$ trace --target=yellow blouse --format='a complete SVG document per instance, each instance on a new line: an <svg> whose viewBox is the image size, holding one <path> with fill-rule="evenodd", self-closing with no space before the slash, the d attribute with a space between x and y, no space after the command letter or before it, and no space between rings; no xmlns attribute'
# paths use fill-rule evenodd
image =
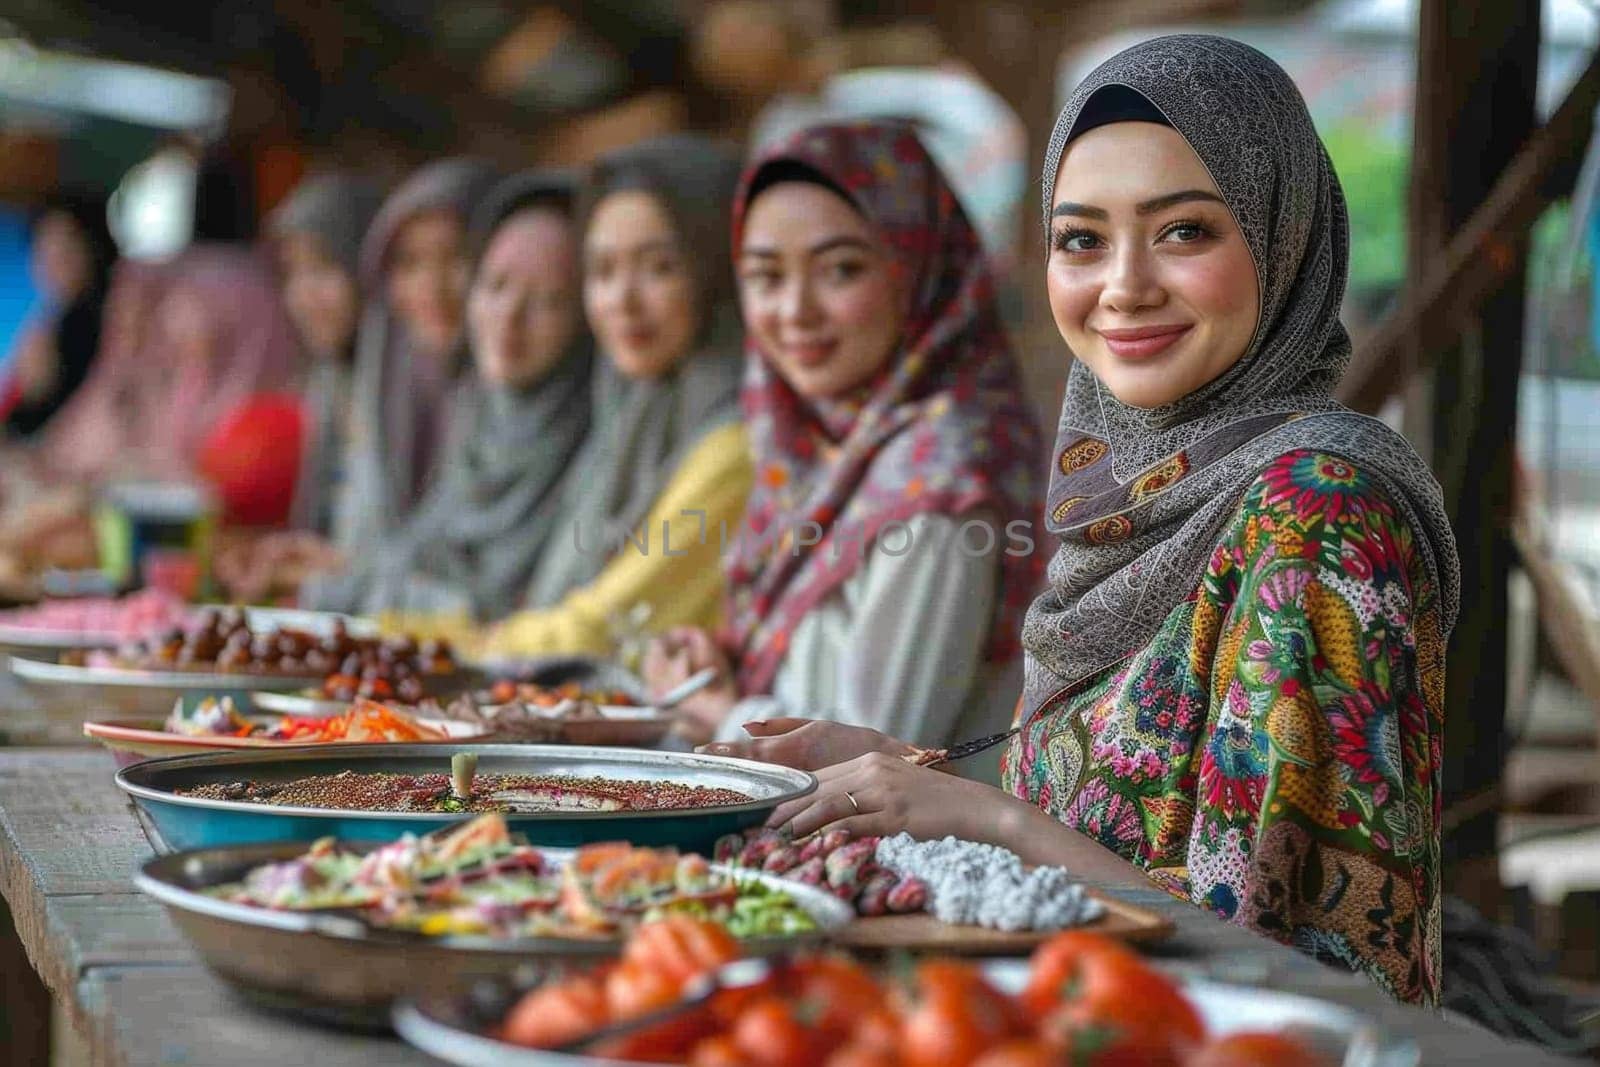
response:
<svg viewBox="0 0 1600 1067"><path fill-rule="evenodd" d="M380 619L384 629L450 640L461 654L473 660L556 654L610 654L612 642L608 619L643 603L651 606L650 625L654 630L680 625L716 626L720 616L724 589L721 555L724 529L730 541L742 516L754 475L743 425L736 423L711 431L687 454L636 532L588 585L577 588L552 607L520 612L488 627L477 626L465 615L422 615L386 612Z"/></svg>

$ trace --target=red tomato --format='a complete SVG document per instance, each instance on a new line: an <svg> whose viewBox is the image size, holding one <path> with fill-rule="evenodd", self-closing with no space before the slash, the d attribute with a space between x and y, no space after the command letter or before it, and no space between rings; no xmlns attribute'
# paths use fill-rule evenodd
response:
<svg viewBox="0 0 1600 1067"><path fill-rule="evenodd" d="M606 977L604 985L607 1006L613 1021L634 1018L674 1003L680 998L681 987L664 973L636 962L623 962Z"/></svg>
<svg viewBox="0 0 1600 1067"><path fill-rule="evenodd" d="M1054 936L1039 946L1032 955L1029 981L1019 998L1030 1011L1040 1017L1067 997L1096 995L1099 982L1114 962L1140 962L1137 954L1116 940L1084 931L1065 931Z"/></svg>
<svg viewBox="0 0 1600 1067"><path fill-rule="evenodd" d="M819 956L797 962L781 980L782 988L801 1004L818 1029L841 1037L849 1033L861 1017L883 1006L884 994L877 982L860 966L842 956Z"/></svg>
<svg viewBox="0 0 1600 1067"><path fill-rule="evenodd" d="M623 959L656 969L681 985L691 979L739 958L742 953L736 940L719 924L677 915L640 925L624 948Z"/></svg>
<svg viewBox="0 0 1600 1067"><path fill-rule="evenodd" d="M1329 1067L1328 1061L1300 1042L1284 1034L1271 1032L1238 1032L1211 1039L1186 1061L1186 1067Z"/></svg>
<svg viewBox="0 0 1600 1067"><path fill-rule="evenodd" d="M718 1028L714 1019L708 1011L696 1010L604 1042L597 1042L589 1052L597 1058L658 1063L683 1063L692 1050L704 1040L714 1035Z"/></svg>
<svg viewBox="0 0 1600 1067"><path fill-rule="evenodd" d="M972 1067L1066 1067L1069 1061L1055 1047L1036 1039L1020 1039L1007 1042L991 1049L974 1061Z"/></svg>
<svg viewBox="0 0 1600 1067"><path fill-rule="evenodd" d="M609 1022L604 992L599 981L587 975L529 991L509 1012L504 1029L505 1039L513 1043L538 1048L553 1048L577 1039Z"/></svg>
<svg viewBox="0 0 1600 1067"><path fill-rule="evenodd" d="M904 1015L898 1052L906 1067L968 1067L981 1053L1026 1029L1015 1004L990 986L976 969L962 962L935 960L920 964L916 969L915 999Z"/></svg>
<svg viewBox="0 0 1600 1067"><path fill-rule="evenodd" d="M794 1005L776 996L761 998L751 1003L737 1019L732 1030L732 1036L738 1048L752 1061L762 1067L812 1067L823 1060L827 1052L827 1042L821 1033L801 1020Z"/></svg>
<svg viewBox="0 0 1600 1067"><path fill-rule="evenodd" d="M1113 941L1097 935L1073 931L1058 935L1036 950L1030 982L1019 999L1035 1018L1048 1018L1063 1012L1063 1020L1056 1028L1078 1028L1104 1022L1119 1028L1143 1043L1164 1041L1180 1056L1201 1043L1205 1038L1203 1021L1176 983L1147 965L1134 952Z"/></svg>
<svg viewBox="0 0 1600 1067"><path fill-rule="evenodd" d="M864 1013L855 1020L850 1039L852 1045L864 1046L888 1054L897 1054L900 1039L901 1023L899 1016L885 1006L878 1006Z"/></svg>
<svg viewBox="0 0 1600 1067"><path fill-rule="evenodd" d="M856 1041L851 1042L834 1051L824 1062L826 1067L900 1067L900 1062L891 1049L887 1049Z"/></svg>
<svg viewBox="0 0 1600 1067"><path fill-rule="evenodd" d="M741 1052L731 1036L726 1034L706 1038L697 1043L691 1051L688 1062L689 1067L749 1067L751 1061Z"/></svg>
<svg viewBox="0 0 1600 1067"><path fill-rule="evenodd" d="M1040 1037L1058 1050L1075 1067L1179 1067L1182 1057L1170 1034L1157 1027L1144 1026L1125 1017L1119 1018L1113 1009L1082 1000L1061 1005L1046 1018L1040 1028Z"/></svg>

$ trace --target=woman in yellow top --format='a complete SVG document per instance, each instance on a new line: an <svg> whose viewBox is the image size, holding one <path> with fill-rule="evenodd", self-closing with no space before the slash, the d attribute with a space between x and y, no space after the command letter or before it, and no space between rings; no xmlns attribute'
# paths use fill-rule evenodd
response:
<svg viewBox="0 0 1600 1067"><path fill-rule="evenodd" d="M641 143L601 160L586 182L582 256L584 310L603 360L595 375L592 427L563 484L561 529L539 556L522 609L489 628L476 628L463 616L387 615L387 626L452 639L471 657L611 652L613 619L645 604L653 627L716 624L722 598L721 546L742 514L752 475L737 401L743 353L729 257L728 212L738 174L738 160L706 139L679 135Z"/></svg>

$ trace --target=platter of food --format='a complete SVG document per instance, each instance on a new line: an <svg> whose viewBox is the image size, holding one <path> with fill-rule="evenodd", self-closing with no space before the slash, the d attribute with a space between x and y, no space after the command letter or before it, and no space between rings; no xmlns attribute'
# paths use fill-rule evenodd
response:
<svg viewBox="0 0 1600 1067"><path fill-rule="evenodd" d="M415 641L407 637L380 638L353 634L340 617L323 617L328 624L322 632L285 626L252 626L250 614L241 609L206 610L186 628L174 627L114 650L68 651L58 658L12 656L10 669L45 705L146 716L164 714L174 701L188 695L228 695L247 707L252 691L290 691L323 681L329 672L378 675L388 672L400 679L393 691L406 690L419 698L429 691L448 691L472 684L477 675L457 663L448 645Z"/></svg>
<svg viewBox="0 0 1600 1067"><path fill-rule="evenodd" d="M713 850L714 859L735 869L763 871L827 890L853 906L860 920L835 935L838 944L869 953L940 952L964 956L1026 954L1062 929L1080 928L1127 943L1151 943L1171 936L1174 924L1157 913L1081 884L1064 868L1029 866L1008 849L954 838L918 843L907 835L854 837L845 829L828 830L796 840L780 829L754 829L720 838Z"/></svg>
<svg viewBox="0 0 1600 1067"><path fill-rule="evenodd" d="M1356 1013L1333 1003L1271 990L1172 978L1115 941L1078 931L1059 934L1025 960L970 962L934 956L883 974L841 956L806 952L762 959L742 958L723 941L691 954L660 950L688 937L668 938L647 922L632 935L619 958L566 972L483 982L466 995L428 994L399 1002L394 1027L409 1043L442 1060L465 1067L615 1067L633 1063L893 1063L955 1067L1081 1062L1092 1047L1094 1062L1193 1067L1237 1067L1241 1063L1329 1067L1357 1063L1374 1067L1414 1067L1421 1058L1414 1043L1383 1035Z"/></svg>
<svg viewBox="0 0 1600 1067"><path fill-rule="evenodd" d="M654 747L670 733L676 719L672 714L638 702L629 692L613 689L586 689L574 682L550 687L501 680L489 688L447 699L427 697L407 709L426 719L452 722L476 735L517 742L576 745ZM305 718L334 716L346 712L350 702L326 698L319 689L296 692L261 692L250 695L254 709Z"/></svg>
<svg viewBox="0 0 1600 1067"><path fill-rule="evenodd" d="M96 597L46 600L31 606L0 611L0 654L51 655L74 649L109 648L186 621L193 609L186 601L163 591L151 589L120 598Z"/></svg>
<svg viewBox="0 0 1600 1067"><path fill-rule="evenodd" d="M746 951L760 954L814 941L850 921L850 909L829 894L768 875L738 872L674 850L604 844L574 850L536 848L517 839L499 814L487 814L436 833L379 846L335 841L228 847L173 854L148 862L134 880L140 889L161 902L210 968L249 995L338 1022L386 1026L390 1002L403 990L460 988L463 982L535 968L534 973L615 953L623 937L648 920L673 916L707 921Z"/></svg>
<svg viewBox="0 0 1600 1067"><path fill-rule="evenodd" d="M110 749L119 767L148 759L212 751L280 748L314 744L388 743L437 743L481 738L487 731L470 723L428 719L370 701L361 701L332 716L303 718L243 713L227 698L207 698L192 706L184 700L166 720L142 719L114 719L84 723L83 734Z"/></svg>
<svg viewBox="0 0 1600 1067"><path fill-rule="evenodd" d="M121 769L115 781L146 813L169 848L180 849L271 841L309 841L325 836L381 842L442 827L467 812L502 811L513 829L540 846L569 846L620 840L642 845L669 845L708 853L718 837L761 824L777 805L815 790L816 779L808 773L753 761L688 753L576 746L471 742L447 746L384 744L216 753L157 760Z"/></svg>
<svg viewBox="0 0 1600 1067"><path fill-rule="evenodd" d="M203 609L160 589L146 589L119 598L109 597L58 598L42 601L35 605L0 612L0 653L18 653L38 658L72 651L111 649L196 623L208 611L219 612L227 609ZM377 637L377 627L372 621L335 613L291 609L239 608L247 625L256 631L280 628L302 631L322 638L340 628L356 637Z"/></svg>

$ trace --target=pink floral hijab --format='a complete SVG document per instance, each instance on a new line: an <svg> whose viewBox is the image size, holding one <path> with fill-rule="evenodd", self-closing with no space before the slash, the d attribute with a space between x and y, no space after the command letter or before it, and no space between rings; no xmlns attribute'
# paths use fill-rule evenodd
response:
<svg viewBox="0 0 1600 1067"><path fill-rule="evenodd" d="M990 266L975 231L943 176L909 125L896 122L864 121L809 127L762 152L746 169L734 205L734 249L739 247L752 193L769 167L802 168L844 194L878 231L903 274L910 303L898 352L880 377L855 396L820 403L801 399L749 341L743 403L756 475L745 518L730 548L727 644L736 658L741 689L748 694L768 691L798 622L857 571L874 540L911 517L926 514L964 516L983 509L999 522L993 532L1002 563L1002 584L988 658L1001 663L1018 653L1021 620L1041 575L1042 556L1005 553L1007 523L1035 520L1042 496L1043 445L998 314ZM973 548L983 548L985 539L973 534ZM797 537L815 544L795 550Z"/></svg>

